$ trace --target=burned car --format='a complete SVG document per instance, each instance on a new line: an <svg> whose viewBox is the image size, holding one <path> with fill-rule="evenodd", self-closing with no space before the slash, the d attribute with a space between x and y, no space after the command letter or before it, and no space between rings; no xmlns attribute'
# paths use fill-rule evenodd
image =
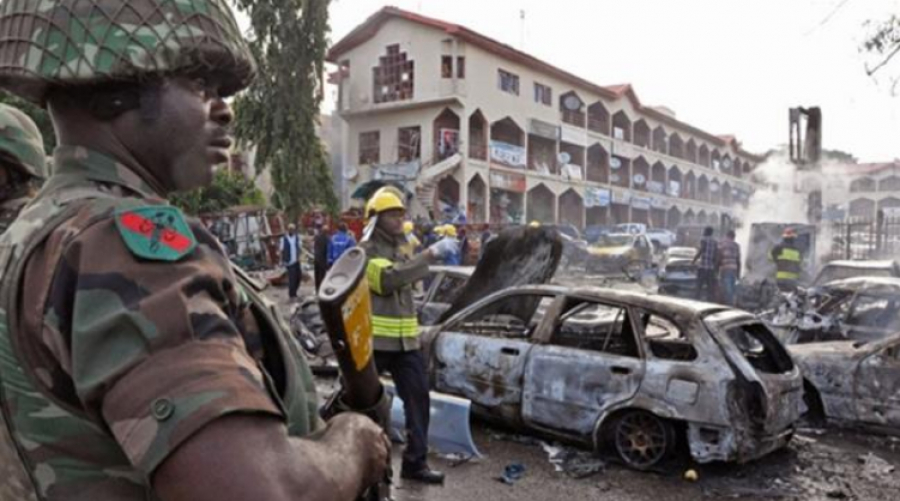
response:
<svg viewBox="0 0 900 501"><path fill-rule="evenodd" d="M846 340L789 346L789 351L804 374L805 400L810 415L814 421L832 421L839 424L850 424L898 435L900 431L900 332L879 341L871 342Z"/></svg>
<svg viewBox="0 0 900 501"><path fill-rule="evenodd" d="M783 347L764 324L748 313L716 305L636 292L594 288L574 288L544 285L508 288L468 306L423 334L434 390L470 399L475 413L485 418L598 449L610 448L628 465L639 470L656 467L674 452L678 443L686 443L694 459L702 463L714 461L749 461L784 446L791 437L801 409L802 377Z"/></svg>
<svg viewBox="0 0 900 501"><path fill-rule="evenodd" d="M672 247L666 251L659 273L659 293L676 297L691 298L696 297L697 279L698 275L697 266L693 261L698 250L690 247Z"/></svg>
<svg viewBox="0 0 900 501"><path fill-rule="evenodd" d="M865 260L842 260L830 262L824 265L817 275L813 282L813 286L821 286L837 280L862 277L900 277L900 266L896 261L886 260L881 261Z"/></svg>
<svg viewBox="0 0 900 501"><path fill-rule="evenodd" d="M787 296L779 307L771 312L760 314L776 331L780 331L782 340L789 345L825 341L839 341L843 340L871 342L880 340L900 330L900 278L861 277L834 281L820 287L803 290Z"/></svg>

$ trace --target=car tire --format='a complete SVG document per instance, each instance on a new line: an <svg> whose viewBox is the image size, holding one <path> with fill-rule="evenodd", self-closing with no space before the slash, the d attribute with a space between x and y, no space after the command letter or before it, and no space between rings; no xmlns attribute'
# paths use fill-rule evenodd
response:
<svg viewBox="0 0 900 501"><path fill-rule="evenodd" d="M676 432L672 423L649 412L641 410L632 410L624 413L615 420L610 431L610 436L616 453L625 465L633 469L643 471L653 469L658 467L676 452Z"/></svg>

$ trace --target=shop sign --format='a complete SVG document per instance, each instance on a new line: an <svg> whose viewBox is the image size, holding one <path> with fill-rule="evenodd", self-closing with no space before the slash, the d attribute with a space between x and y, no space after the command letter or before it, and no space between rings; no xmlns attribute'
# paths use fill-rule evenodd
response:
<svg viewBox="0 0 900 501"><path fill-rule="evenodd" d="M651 201L649 197L634 196L631 200L631 206L636 209L643 210L648 210L651 205Z"/></svg>
<svg viewBox="0 0 900 501"><path fill-rule="evenodd" d="M669 196L675 197L677 198L681 196L681 183L678 181L669 181L669 187L668 192Z"/></svg>
<svg viewBox="0 0 900 501"><path fill-rule="evenodd" d="M660 209L667 209L672 205L668 201L662 198L656 197L651 199L651 204L653 208Z"/></svg>
<svg viewBox="0 0 900 501"><path fill-rule="evenodd" d="M525 168L527 164L527 156L525 148L523 147L497 141L490 141L490 155L492 161L503 165L515 168Z"/></svg>
<svg viewBox="0 0 900 501"><path fill-rule="evenodd" d="M647 183L647 189L652 193L663 194L664 187L663 183L656 181L651 181Z"/></svg>
<svg viewBox="0 0 900 501"><path fill-rule="evenodd" d="M627 191L614 191L612 194L612 202L619 204L630 204L632 197L631 192Z"/></svg>
<svg viewBox="0 0 900 501"><path fill-rule="evenodd" d="M492 189L499 189L507 191L522 193L526 192L526 175L509 173L492 170L490 173L490 184Z"/></svg>
<svg viewBox="0 0 900 501"><path fill-rule="evenodd" d="M529 132L534 135L555 141L559 140L560 134L560 127L537 119L531 119Z"/></svg>
<svg viewBox="0 0 900 501"><path fill-rule="evenodd" d="M585 130L565 126L561 126L561 134L560 139L564 142L584 147L588 144L587 135Z"/></svg>
<svg viewBox="0 0 900 501"><path fill-rule="evenodd" d="M585 207L605 207L609 206L611 199L611 192L607 189L591 187L587 187L585 190Z"/></svg>

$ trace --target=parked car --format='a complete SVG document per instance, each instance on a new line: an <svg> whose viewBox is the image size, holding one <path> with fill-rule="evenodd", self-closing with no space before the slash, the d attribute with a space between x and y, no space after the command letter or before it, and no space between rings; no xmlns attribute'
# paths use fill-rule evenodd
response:
<svg viewBox="0 0 900 501"><path fill-rule="evenodd" d="M787 444L801 412L802 379L790 357L766 326L749 313L710 304L629 291L542 285L510 288L476 302L423 334L434 390L470 399L475 413L487 419L599 449L609 447L628 465L637 469L651 469L666 460L680 442L687 445L696 462L753 460Z"/></svg>
<svg viewBox="0 0 900 501"><path fill-rule="evenodd" d="M595 243L602 236L613 232L612 226L595 225L586 227L584 231L584 239L590 244Z"/></svg>
<svg viewBox="0 0 900 501"><path fill-rule="evenodd" d="M643 234L647 232L648 226L642 223L622 223L614 226L614 232L617 233Z"/></svg>
<svg viewBox="0 0 900 501"><path fill-rule="evenodd" d="M820 270L813 282L813 286L821 286L833 281L851 278L862 277L900 277L900 266L896 261L890 260L883 260L879 261L869 260L841 260L828 262Z"/></svg>
<svg viewBox="0 0 900 501"><path fill-rule="evenodd" d="M664 250L675 245L677 235L669 230L661 228L652 228L645 231L645 233L651 241L656 249Z"/></svg>
<svg viewBox="0 0 900 501"><path fill-rule="evenodd" d="M894 434L900 434L900 332L880 340L872 342L846 340L795 345L788 348L804 375L804 399L810 417L815 421L833 421L839 423L856 425Z"/></svg>
<svg viewBox="0 0 900 501"><path fill-rule="evenodd" d="M696 297L697 280L698 276L697 267L693 260L698 250L690 247L671 247L665 253L659 273L659 293L676 297L691 298Z"/></svg>
<svg viewBox="0 0 900 501"><path fill-rule="evenodd" d="M653 252L652 245L645 234L614 233L602 236L596 243L587 248L589 255L585 266L588 272L617 273L624 273L635 278L652 266Z"/></svg>

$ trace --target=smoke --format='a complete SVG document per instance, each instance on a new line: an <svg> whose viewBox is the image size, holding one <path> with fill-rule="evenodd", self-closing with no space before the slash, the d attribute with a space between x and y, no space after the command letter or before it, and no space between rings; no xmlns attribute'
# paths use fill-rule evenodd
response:
<svg viewBox="0 0 900 501"><path fill-rule="evenodd" d="M809 193L819 189L822 193L823 208L835 204L846 208L850 198L848 164L830 160L824 160L817 169L808 171L799 170L789 159L787 152L784 151L770 156L753 174L762 185L751 197L747 208L738 214L743 223L737 231L737 240L749 255L751 230L752 225L759 223L782 223L809 224ZM824 221L817 226L815 257L817 263L831 251L831 225Z"/></svg>

